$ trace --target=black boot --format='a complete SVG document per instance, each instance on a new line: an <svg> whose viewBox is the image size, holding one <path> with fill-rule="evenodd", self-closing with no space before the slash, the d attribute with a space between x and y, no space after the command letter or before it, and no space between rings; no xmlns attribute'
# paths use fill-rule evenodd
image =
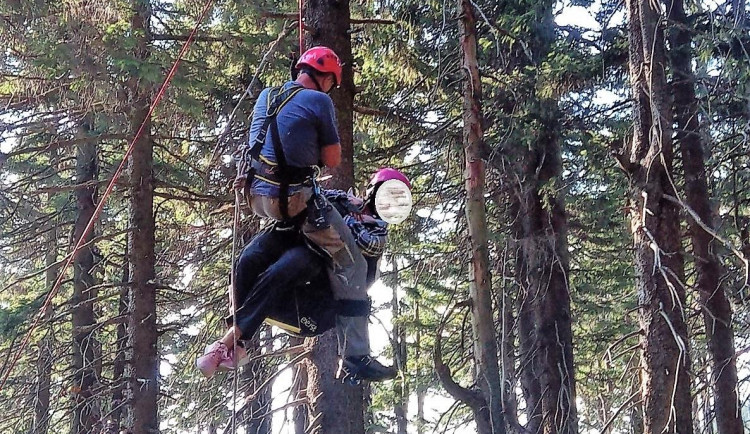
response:
<svg viewBox="0 0 750 434"><path fill-rule="evenodd" d="M337 378L344 382L356 384L363 380L368 381L382 381L395 378L399 372L395 367L389 366L385 366L369 355L364 356L348 356L341 360L337 374Z"/></svg>

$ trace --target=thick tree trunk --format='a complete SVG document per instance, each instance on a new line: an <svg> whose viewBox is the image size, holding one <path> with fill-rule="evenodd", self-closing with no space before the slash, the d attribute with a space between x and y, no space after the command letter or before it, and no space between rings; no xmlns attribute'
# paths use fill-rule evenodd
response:
<svg viewBox="0 0 750 434"><path fill-rule="evenodd" d="M95 279L91 272L94 266L94 244L89 244L79 250L74 262L74 287L71 304L73 343L73 392L74 404L71 433L84 434L92 433L100 419L99 398L92 396L97 379L95 364L97 358L98 346L92 325L96 323L93 300L96 298ZM76 183L80 185L75 191L77 206L77 214L74 229L74 240L80 239L92 216L96 207L97 193L96 181L98 174L97 146L95 142L88 140L80 143L77 148L76 161ZM80 131L84 139L89 133L89 127L85 124ZM93 231L87 235L85 242L90 242L94 237Z"/></svg>
<svg viewBox="0 0 750 434"><path fill-rule="evenodd" d="M136 133L143 122L147 123L144 132L136 142L129 162L130 200L130 225L132 232L129 239L131 295L130 300L131 315L129 323L132 375L129 389L133 412L132 429L133 434L152 434L158 431L159 360L157 350L158 336L157 325L155 271L155 226L153 204L154 186L153 163L153 144L150 131L152 121L147 118L151 97L151 90L141 82L140 77L132 77L129 82L133 107L130 117L132 134ZM138 60L145 61L149 56L149 23L151 11L149 0L134 0L131 22L136 41L135 55Z"/></svg>
<svg viewBox="0 0 750 434"><path fill-rule="evenodd" d="M561 184L562 162L560 112L557 101L543 94L535 85L530 84L522 99L515 104L528 114L524 118L524 127L534 135L530 143L508 148L510 162L514 167L508 175L512 180L506 184L511 186L509 201L510 217L514 243L516 281L520 290L518 298L518 374L525 402L526 430L533 433L578 433L572 342L572 323L568 277L569 263L567 240L568 223L565 208L564 188ZM530 67L539 69L548 57L555 39L553 13L554 1L535 2L532 7L537 19L532 25L527 53L516 53L512 64L519 69ZM502 108L509 118L517 107ZM518 424L511 418L508 425L519 430ZM506 399L506 404L513 405L512 401ZM513 353L512 344L507 352Z"/></svg>
<svg viewBox="0 0 750 434"><path fill-rule="evenodd" d="M649 434L680 433L693 434L689 373L690 363L684 305L685 295L683 261L679 228L679 208L663 195L674 195L672 173L672 115L667 99L664 32L660 24L660 11L655 10L649 0L628 0L630 51L630 78L635 101L634 118L634 136L621 161L629 172L631 225L634 241L636 281L639 301L639 318L641 329L642 396L644 411L644 433Z"/></svg>
<svg viewBox="0 0 750 434"><path fill-rule="evenodd" d="M519 267L524 297L519 327L526 366L523 376L529 389L531 415L539 420L530 419L532 429L536 427L546 434L577 432L577 414L575 404L575 388L572 347L572 330L568 281L569 261L567 249L567 219L564 208L564 200L560 195L561 188L548 188L561 177L562 167L558 133L559 117L556 102L547 100L536 103L539 132L531 151L526 153L523 171L523 189L520 193L521 205L518 224L522 226L519 251L521 266Z"/></svg>
<svg viewBox="0 0 750 434"><path fill-rule="evenodd" d="M515 150L516 168L511 175L521 181L509 183L516 186L511 197L512 229L515 240L516 269L517 283L520 289L518 318L519 352L519 374L526 407L527 424L526 429L531 432L555 433L578 433L572 345L572 325L568 279L569 261L567 242L567 217L564 204L563 188L560 184L562 173L562 151L560 145L560 114L556 101L533 91L524 104L529 113L527 121L535 136L529 146ZM554 25L551 1L536 6L541 21L535 28L535 36L532 41L530 64L538 67L546 59L554 39ZM530 63L522 59L518 60L523 64Z"/></svg>
<svg viewBox="0 0 750 434"><path fill-rule="evenodd" d="M469 0L459 0L458 5L460 12L460 42L463 69L467 75L464 82L463 115L463 141L466 163L465 173L466 203L466 216L468 224L471 250L470 283L470 294L472 302L472 324L477 382L489 411L490 433L505 433L506 429L503 415L502 396L502 382L500 376L497 345L493 315L493 309L488 247L488 235L484 193L485 189L485 164L483 158L483 138L481 100L482 96L477 57L476 21L473 8Z"/></svg>
<svg viewBox="0 0 750 434"><path fill-rule="evenodd" d="M125 399L125 392L128 379L125 374L126 367L130 362L126 357L128 353L127 347L128 339L128 331L126 322L121 322L116 327L116 340L115 349L116 353L113 366L113 382L111 418L112 424L119 431L122 426L123 419L123 415L131 412L124 407L130 407L131 403ZM125 317L130 314L129 307L130 287L129 283L130 279L129 257L128 240L126 242L123 267L121 280L123 284L118 299L118 316ZM125 236L129 239L129 234Z"/></svg>
<svg viewBox="0 0 750 434"><path fill-rule="evenodd" d="M35 385L34 404L34 420L32 428L32 434L46 434L49 428L51 375L54 359L53 349L54 345L54 337L52 327L48 325L46 332L39 345L39 351L37 361L37 380ZM45 257L46 272L45 279L48 290L53 287L57 279L58 267L53 266L57 260L57 231L53 229L49 231L47 244L49 249ZM51 319L52 313L52 306L48 306L43 315L45 323Z"/></svg>
<svg viewBox="0 0 750 434"><path fill-rule="evenodd" d="M353 62L350 31L350 13L349 0L307 0L305 8L305 22L308 32L306 43L308 47L323 45L333 49L344 64L342 85L331 93L337 112L338 126L342 151L342 161L340 166L332 172L334 177L329 187L345 189L354 186L353 149L353 102L355 93L352 68ZM337 434L364 434L365 426L364 412L365 391L363 386L343 386L334 378L338 363L337 339L334 331L330 331L319 337L309 339L306 345L312 350L308 373L308 396L310 400L310 422L314 426L307 429L314 433Z"/></svg>
<svg viewBox="0 0 750 434"><path fill-rule="evenodd" d="M520 348L520 382L525 401L526 429L532 433L541 432L542 411L541 404L541 388L536 369L536 359L538 355L536 348L537 337L535 328L534 307L536 295L532 293L525 283L525 279L519 278L520 287L523 289L519 298L519 315L518 328ZM516 264L518 277L529 275L526 269L524 256L519 245ZM515 230L518 241L523 239L523 230ZM519 219L521 218L521 213L514 213Z"/></svg>
<svg viewBox="0 0 750 434"><path fill-rule="evenodd" d="M364 433L364 389L362 385L356 386L344 385L335 380L337 352L337 343L335 335L331 339L327 334L318 338L309 338L306 342L306 349L311 351L309 368L307 373L308 377L308 386L307 395L309 399L309 410L307 434L331 434Z"/></svg>
<svg viewBox="0 0 750 434"><path fill-rule="evenodd" d="M723 267L710 247L714 238L690 216L689 223L695 268L697 273L696 288L698 292L705 325L709 353L711 358L713 394L716 420L719 434L735 434L744 432L737 393L738 379L735 358L734 336L732 326L732 310L722 282ZM672 86L674 98L676 133L676 139L680 147L685 175L685 190L687 204L708 227L714 227L706 174L703 144L701 139L694 77L691 64L693 57L689 23L685 14L683 0L670 0L667 5L670 21L676 23L669 32L670 54L673 76Z"/></svg>

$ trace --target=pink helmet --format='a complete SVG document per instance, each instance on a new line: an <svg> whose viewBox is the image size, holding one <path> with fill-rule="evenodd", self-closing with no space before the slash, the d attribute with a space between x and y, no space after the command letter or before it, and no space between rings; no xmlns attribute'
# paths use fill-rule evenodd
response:
<svg viewBox="0 0 750 434"><path fill-rule="evenodd" d="M412 186L409 180L404 174L397 170L392 168L381 168L375 172L371 179L369 183L369 187L375 186L379 183L394 179L402 182L406 184L411 191Z"/></svg>

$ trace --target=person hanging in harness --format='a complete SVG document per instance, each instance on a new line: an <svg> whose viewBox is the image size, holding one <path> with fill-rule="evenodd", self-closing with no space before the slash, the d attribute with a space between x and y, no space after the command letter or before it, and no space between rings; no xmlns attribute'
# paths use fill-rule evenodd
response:
<svg viewBox="0 0 750 434"><path fill-rule="evenodd" d="M340 355L362 372L371 371L373 378L381 377L384 370L391 374L392 368L386 367L370 357L367 316L369 309L366 284L366 262L358 250L355 240L342 217L321 194L315 178L319 164L333 168L341 163L341 151L333 103L328 93L341 83L342 69L339 58L330 48L315 47L303 53L296 65L298 77L280 87L264 89L255 104L248 145L242 150L235 187L243 192L250 207L256 215L299 227L306 238L323 252L330 263L337 284L332 286L339 310L336 316L336 325ZM225 343L217 342L207 347L205 357L213 353L221 355L229 350ZM231 331L238 336L242 335L235 325Z"/></svg>
<svg viewBox="0 0 750 434"><path fill-rule="evenodd" d="M198 359L197 364L204 376L211 377L217 369L231 369L236 363L241 365L245 354L241 340L250 340L264 321L297 336L316 336L334 327L337 304L332 295L331 285L338 284L338 280L327 271L321 258L296 231L290 231L280 224L275 224L256 235L244 249L237 263L234 289L237 323L240 330L238 347L233 347L234 339L231 316L227 318L229 329L222 339L221 351L210 352ZM377 278L379 261L387 243L388 225L381 217L380 212L389 222L399 223L407 217L411 209L411 185L408 178L395 169L385 168L377 171L371 179L364 200L341 190L321 190L323 194L343 217L368 265L367 287L371 286ZM396 369L374 370L373 359L369 358L365 369L359 369L354 361L344 358L340 362L337 378L354 383L364 379L374 381L390 378L397 374ZM382 202L379 212L376 206L376 197Z"/></svg>

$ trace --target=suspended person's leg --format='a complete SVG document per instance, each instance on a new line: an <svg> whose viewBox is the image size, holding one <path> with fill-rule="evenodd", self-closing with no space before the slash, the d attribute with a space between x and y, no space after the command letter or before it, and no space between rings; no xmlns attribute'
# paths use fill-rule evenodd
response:
<svg viewBox="0 0 750 434"><path fill-rule="evenodd" d="M342 362L340 376L344 378L354 376L364 380L377 381L395 377L397 373L394 368L384 366L370 356L370 350L368 326L369 306L366 283L367 273L367 265L350 230L339 213L331 206L326 212L326 218L331 227L321 230L317 230L307 222L303 227L303 232L310 240L329 254L333 262L333 269L331 275L331 287L338 306L336 321L337 334Z"/></svg>
<svg viewBox="0 0 750 434"><path fill-rule="evenodd" d="M395 378L398 373L397 368L384 365L370 355L370 351L368 327L370 310L370 300L363 300L339 299L337 303L338 314L336 318L337 334L341 359L337 377L343 381L357 382L358 380L379 381ZM340 287L342 283L331 272L331 283L334 293L343 294L347 289Z"/></svg>

